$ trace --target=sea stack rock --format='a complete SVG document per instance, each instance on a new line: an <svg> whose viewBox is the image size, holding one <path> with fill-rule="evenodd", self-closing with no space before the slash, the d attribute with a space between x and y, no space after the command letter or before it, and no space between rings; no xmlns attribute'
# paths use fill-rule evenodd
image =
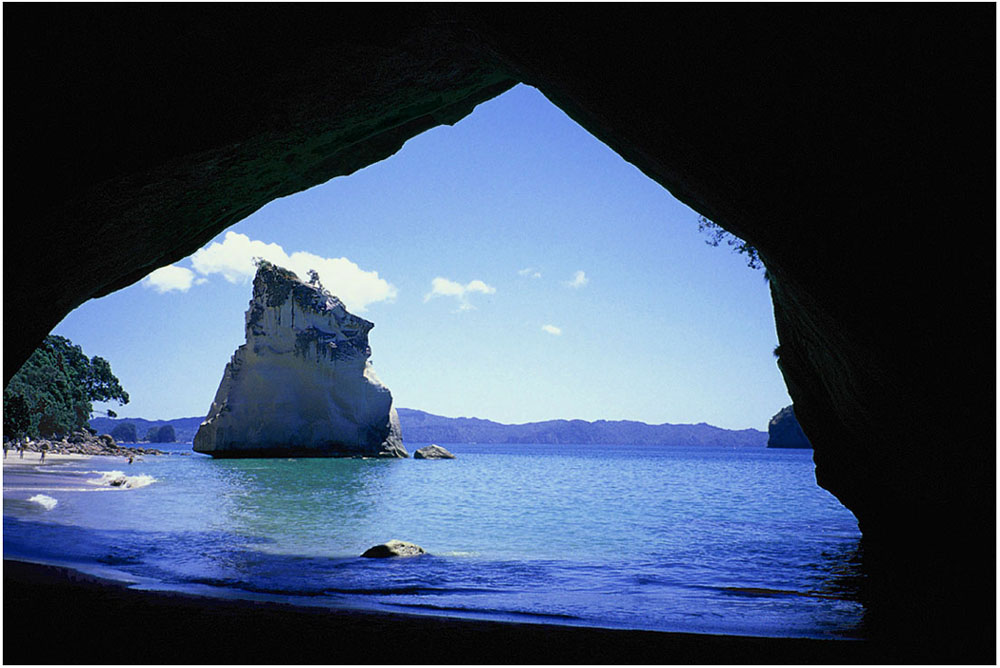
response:
<svg viewBox="0 0 1000 668"><path fill-rule="evenodd" d="M784 408L771 418L768 428L768 448L793 448L812 449L811 444L801 428L794 413L793 406L790 405Z"/></svg>
<svg viewBox="0 0 1000 668"><path fill-rule="evenodd" d="M246 314L246 343L238 348L227 366L208 415L194 438L193 451L223 458L248 457L407 457L390 391L378 380L369 361L368 333L374 324L348 312L341 301L322 287L315 275L309 283L303 282L292 272L260 259L253 284L253 296Z"/></svg>

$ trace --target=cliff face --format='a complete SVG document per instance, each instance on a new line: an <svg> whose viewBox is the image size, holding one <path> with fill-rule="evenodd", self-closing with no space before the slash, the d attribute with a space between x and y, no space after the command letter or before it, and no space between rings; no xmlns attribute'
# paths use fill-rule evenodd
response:
<svg viewBox="0 0 1000 668"><path fill-rule="evenodd" d="M369 359L368 333L374 324L348 312L341 302L320 286L303 283L291 272L262 260L254 279L253 296L246 314L246 343L238 348L227 366L211 408L194 439L194 450L217 457L354 456L406 457L391 394L375 375Z"/></svg>
<svg viewBox="0 0 1000 668"><path fill-rule="evenodd" d="M794 448L811 449L811 444L798 423L792 405L782 409L775 415L771 419L768 426L768 435L767 448Z"/></svg>

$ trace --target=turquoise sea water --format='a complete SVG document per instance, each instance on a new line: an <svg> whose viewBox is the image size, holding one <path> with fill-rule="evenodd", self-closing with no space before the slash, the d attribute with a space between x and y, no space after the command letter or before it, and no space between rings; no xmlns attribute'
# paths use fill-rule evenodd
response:
<svg viewBox="0 0 1000 668"><path fill-rule="evenodd" d="M136 586L280 600L304 604L457 615L478 618L660 630L776 636L851 637L859 635L865 610L857 598L859 533L853 516L815 483L810 451L646 446L499 445L446 444L459 458L445 461L322 459L274 460L215 460L201 455L148 457L131 465L108 458L46 466L26 481L4 473L4 555L70 565L87 571L136 581ZM367 548L393 538L416 542L431 554L411 559L369 560L357 557ZM129 475L130 490L108 486L115 470Z"/></svg>

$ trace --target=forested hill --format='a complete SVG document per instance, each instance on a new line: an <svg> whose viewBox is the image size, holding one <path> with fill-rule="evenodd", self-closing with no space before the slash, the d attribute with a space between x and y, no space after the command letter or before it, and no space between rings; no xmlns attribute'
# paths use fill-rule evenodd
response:
<svg viewBox="0 0 1000 668"><path fill-rule="evenodd" d="M613 421L553 420L541 422L511 425L475 418L447 418L412 409L398 408L404 442L477 443L602 444L671 445L746 447L765 447L769 434L755 429L729 430L705 424L669 424L653 425L632 421Z"/></svg>
<svg viewBox="0 0 1000 668"><path fill-rule="evenodd" d="M612 421L554 420L532 423L510 425L477 418L451 418L434 415L419 410L398 408L404 442L475 443L602 444L671 445L745 447L765 447L769 434L754 429L728 430L706 424L669 424L653 425L632 421ZM140 438L152 428L170 424L174 426L178 442L191 442L203 418L195 417L152 421L139 418L110 419L101 417L90 420L91 426L101 433L110 433L116 425L125 422L133 423Z"/></svg>

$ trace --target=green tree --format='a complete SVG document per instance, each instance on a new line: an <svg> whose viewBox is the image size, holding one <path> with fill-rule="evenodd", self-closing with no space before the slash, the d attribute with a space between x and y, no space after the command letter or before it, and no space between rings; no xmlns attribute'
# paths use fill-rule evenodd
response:
<svg viewBox="0 0 1000 668"><path fill-rule="evenodd" d="M106 401L117 400L122 404L128 403L128 396L121 386L119 381L112 372L111 367L108 361L98 356L94 356L90 361L89 370L82 376L87 388L88 398L92 401Z"/></svg>
<svg viewBox="0 0 1000 668"><path fill-rule="evenodd" d="M8 439L19 440L27 434L32 424L32 418L27 401L22 395L10 393L4 391L3 414L4 437Z"/></svg>
<svg viewBox="0 0 1000 668"><path fill-rule="evenodd" d="M117 401L123 405L129 402L128 395L113 374L109 362L99 357L87 358L81 348L64 337L50 334L38 347L10 381L4 391L5 435L14 438L29 436L63 436L75 430L86 429L93 409L91 401ZM22 407L27 406L28 419L24 421L19 418ZM8 409L12 414L8 420Z"/></svg>

